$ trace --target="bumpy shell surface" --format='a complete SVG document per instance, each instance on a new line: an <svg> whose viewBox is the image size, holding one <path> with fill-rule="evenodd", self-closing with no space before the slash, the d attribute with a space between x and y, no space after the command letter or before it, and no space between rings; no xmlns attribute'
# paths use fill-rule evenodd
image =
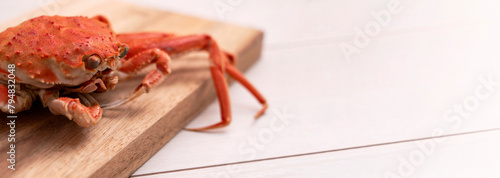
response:
<svg viewBox="0 0 500 178"><path fill-rule="evenodd" d="M0 34L0 80L7 80L7 64L15 64L16 76L19 82L42 88L48 88L55 85L76 86L88 80L98 71L108 68L115 68L119 61L119 51L120 43L108 24L97 19L93 19L85 17L40 16L26 21L17 26L9 28ZM97 69L89 69L82 60L85 56L93 55L99 55L102 61Z"/></svg>

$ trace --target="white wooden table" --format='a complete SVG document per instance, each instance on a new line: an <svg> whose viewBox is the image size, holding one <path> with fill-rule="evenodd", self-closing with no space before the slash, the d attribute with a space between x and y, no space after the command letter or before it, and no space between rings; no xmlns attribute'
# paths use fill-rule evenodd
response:
<svg viewBox="0 0 500 178"><path fill-rule="evenodd" d="M262 59L245 74L263 93L269 101L270 107L266 115L256 121L251 118L260 107L241 85L235 84L230 87L234 121L227 128L210 133L182 131L136 172L132 177L496 177L500 176L500 92L500 24L500 2L492 0L469 1L397 0L368 1L356 0L346 2L338 0L310 1L219 0L159 1L147 0L133 3L263 29L265 33L265 45ZM19 2L0 2L1 22L52 1L31 0ZM219 120L218 106L215 101L188 126L203 126Z"/></svg>

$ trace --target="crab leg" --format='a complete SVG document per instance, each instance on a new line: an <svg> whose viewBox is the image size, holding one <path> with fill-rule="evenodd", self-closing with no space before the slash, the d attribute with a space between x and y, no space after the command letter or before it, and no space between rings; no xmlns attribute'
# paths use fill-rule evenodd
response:
<svg viewBox="0 0 500 178"><path fill-rule="evenodd" d="M221 121L218 123L204 127L196 128L190 128L186 130L196 131L200 131L210 129L220 128L229 125L231 121L231 110L229 97L228 92L228 88L227 83L222 71L217 67L215 66L211 66L210 69L213 78L214 84L216 90L220 108L221 110Z"/></svg>
<svg viewBox="0 0 500 178"><path fill-rule="evenodd" d="M0 110L5 113L10 113L10 109L13 109L14 113L17 113L28 109L31 108L33 102L36 98L33 93L32 91L19 90L15 92L15 96L13 97L14 103L9 104L14 107L12 108L8 107L9 103L9 99L11 99L9 96L8 89L5 85L1 84L0 85ZM17 89L21 86L16 86Z"/></svg>
<svg viewBox="0 0 500 178"><path fill-rule="evenodd" d="M96 101L92 98L87 98L92 96L86 94L82 94L86 97L81 99L86 103L91 105L86 106L81 103L79 98L59 97L59 92L55 90L40 90L39 95L44 106L44 107L48 107L51 112L55 115L64 115L69 119L75 121L79 126L84 127L89 127L98 123L102 116L102 110Z"/></svg>
<svg viewBox="0 0 500 178"><path fill-rule="evenodd" d="M204 50L208 51L212 63L211 64L210 69L215 86L221 110L221 122L208 126L200 128L188 129L189 130L198 131L223 127L227 125L231 122L231 111L227 83L224 74L226 72L244 85L258 100L264 107L257 113L256 118L263 114L267 107L267 104L265 99L241 73L234 67L232 65L235 61L233 56L226 52L221 51L216 41L212 39L209 35L196 35L176 37L169 36L167 37L149 38L148 40L139 40L133 36L144 36L144 32L140 34L124 34L117 36L121 41L128 44L130 48L129 53L134 59L134 55L150 48L160 48L172 55L181 54L193 50Z"/></svg>
<svg viewBox="0 0 500 178"><path fill-rule="evenodd" d="M105 90L107 89L106 86L102 80L103 79L96 79L78 88L68 88L65 90L71 92L86 93L90 93L95 91L100 88L104 89ZM96 85L99 85L99 87L98 86Z"/></svg>
<svg viewBox="0 0 500 178"><path fill-rule="evenodd" d="M171 61L169 55L165 52L157 48L153 48L144 51L123 62L120 71L129 74L133 74L147 66L151 64L156 63L156 70L153 70L148 73L143 80L140 85L136 87L132 93L123 100L116 103L107 104L102 107L112 107L120 105L132 100L145 93L149 92L149 90L159 84L164 80L165 76L171 72L169 65Z"/></svg>
<svg viewBox="0 0 500 178"><path fill-rule="evenodd" d="M174 34L162 33L147 32L143 32L143 33L122 34L119 35L120 39L120 41L130 43L136 40L138 41L142 41L150 39L165 39L170 38L175 36Z"/></svg>
<svg viewBox="0 0 500 178"><path fill-rule="evenodd" d="M253 117L257 118L260 117L265 111L268 107L268 105L265 98L258 91L244 76L239 70L232 65L228 64L230 65L226 65L226 72L233 78L239 82L253 94L256 98L263 106L259 112Z"/></svg>

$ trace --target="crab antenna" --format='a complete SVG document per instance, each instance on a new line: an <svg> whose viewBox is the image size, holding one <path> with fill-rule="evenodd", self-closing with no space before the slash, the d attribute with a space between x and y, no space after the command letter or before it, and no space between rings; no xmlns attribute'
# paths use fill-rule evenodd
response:
<svg viewBox="0 0 500 178"><path fill-rule="evenodd" d="M112 108L118 106L119 106L128 102L132 100L145 93L147 93L147 90L145 86L140 86L137 88L131 93L126 97L122 99L111 103L101 104L101 108Z"/></svg>
<svg viewBox="0 0 500 178"><path fill-rule="evenodd" d="M102 109L107 108L111 108L122 105L123 104L127 102L126 99L122 99L111 103L100 104L100 106Z"/></svg>

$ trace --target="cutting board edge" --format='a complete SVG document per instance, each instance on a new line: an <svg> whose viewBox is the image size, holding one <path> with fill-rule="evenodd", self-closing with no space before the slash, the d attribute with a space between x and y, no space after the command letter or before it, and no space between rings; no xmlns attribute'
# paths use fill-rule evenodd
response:
<svg viewBox="0 0 500 178"><path fill-rule="evenodd" d="M141 134L138 138L123 149L129 152L132 150L138 154L143 153L143 155L138 157L136 164L121 169L117 171L108 171L116 168L115 164L128 159L126 158L134 158L132 153L132 157L125 155L131 155L131 153L126 153L122 150L104 165L93 173L91 173L91 177L125 177L130 176L165 145L183 128L208 106L216 97L214 86L212 81L205 81L199 89L181 102L182 104L176 106L176 108L187 103L189 103L188 100L196 100L201 97L196 97L205 93L212 96L202 102L194 102L199 104L195 110L197 112L184 116L179 117L184 117L185 122L179 125L182 126L174 128L176 132L169 133L167 132L159 135L165 135L165 138L160 141L146 152L142 149L137 149L146 140L152 136L158 128L155 127L161 127L160 123L170 119L169 115L175 115L175 113L170 112L157 121L156 123L145 132ZM254 28L255 32L255 36L254 41L250 42L247 48L243 49L235 55L239 58L245 58L244 63L237 63L237 67L243 72L247 71L252 65L260 59L263 43L264 33ZM230 84L234 82L232 78L229 82ZM185 105L180 107L186 107Z"/></svg>

